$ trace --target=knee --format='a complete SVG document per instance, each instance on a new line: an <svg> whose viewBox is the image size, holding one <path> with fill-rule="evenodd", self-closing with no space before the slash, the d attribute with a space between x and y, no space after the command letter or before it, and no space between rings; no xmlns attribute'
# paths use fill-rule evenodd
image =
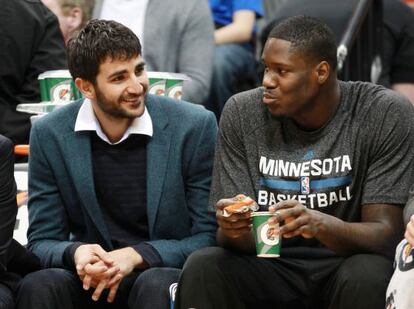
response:
<svg viewBox="0 0 414 309"><path fill-rule="evenodd" d="M194 277L211 278L211 280L214 280L218 273L227 272L232 272L233 267L227 250L219 247L207 247L199 250L191 254L184 265L181 277Z"/></svg>
<svg viewBox="0 0 414 309"><path fill-rule="evenodd" d="M2 287L0 293L0 309L14 309L14 298L12 292L6 287Z"/></svg>
<svg viewBox="0 0 414 309"><path fill-rule="evenodd" d="M358 254L360 255L355 255L345 260L345 261L341 266L338 272L338 276L339 284L344 286L346 289L370 291L386 290L389 281L392 275L392 262L381 256L369 254Z"/></svg>
<svg viewBox="0 0 414 309"><path fill-rule="evenodd" d="M180 273L180 269L170 268L152 268L145 271L139 275L134 284L134 289L139 290L145 291L151 293L159 291L159 290L168 291L170 285L178 281Z"/></svg>

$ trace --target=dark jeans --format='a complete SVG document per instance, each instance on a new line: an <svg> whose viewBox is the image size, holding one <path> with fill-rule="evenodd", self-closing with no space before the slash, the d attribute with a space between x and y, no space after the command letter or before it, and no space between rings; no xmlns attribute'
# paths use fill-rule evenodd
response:
<svg viewBox="0 0 414 309"><path fill-rule="evenodd" d="M382 309L385 305L385 294L388 282L392 274L392 262L381 256L365 254L355 255L345 259L337 257L318 259L304 259L282 258L274 259L258 258L254 256L237 254L222 248L213 247L200 250L192 254L185 264L180 278L176 301L176 308L216 309L225 308L233 309L252 308L257 309L261 308L294 309L302 308L355 309Z"/></svg>
<svg viewBox="0 0 414 309"><path fill-rule="evenodd" d="M234 94L240 91L240 85L247 83L254 85L256 82L256 62L252 51L250 51L241 45L239 44L224 44L215 46L213 74L210 94L206 106L209 110L214 111L219 120L223 108L228 99Z"/></svg>
<svg viewBox="0 0 414 309"><path fill-rule="evenodd" d="M169 295L169 286L173 283L177 281L181 270L173 268L154 268L139 272L132 273L123 279L117 293L115 301L111 304L106 301L107 294L102 294L100 300L95 302L91 299L93 288L88 291L84 291L80 280L76 274L70 271L62 269L53 268L42 270L28 275L23 279L18 290L16 301L16 308L27 309L60 309L64 308L70 309L109 308L113 309L117 308L164 309L168 309L170 304Z"/></svg>

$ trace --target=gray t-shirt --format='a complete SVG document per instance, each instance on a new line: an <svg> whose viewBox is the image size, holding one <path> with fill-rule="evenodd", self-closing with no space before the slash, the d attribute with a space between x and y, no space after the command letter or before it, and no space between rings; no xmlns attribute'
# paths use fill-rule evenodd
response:
<svg viewBox="0 0 414 309"><path fill-rule="evenodd" d="M358 82L340 82L341 97L339 106L332 118L321 128L312 132L300 130L291 119L272 117L262 102L262 87L233 96L226 105L221 118L211 194L211 206L221 198L228 197L243 193L256 199L262 210L266 210L269 205L288 199L296 199L309 208L321 211L349 222L357 222L361 220L361 208L363 204L382 203L404 205L407 200L409 187L414 181L413 155L414 151L414 108L405 98L395 92L373 84ZM318 247L322 246L315 240L306 240L298 238L283 242L283 247L295 246Z"/></svg>

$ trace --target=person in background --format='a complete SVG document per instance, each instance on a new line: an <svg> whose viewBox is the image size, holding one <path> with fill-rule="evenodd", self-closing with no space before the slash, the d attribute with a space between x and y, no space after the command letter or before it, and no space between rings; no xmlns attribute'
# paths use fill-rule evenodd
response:
<svg viewBox="0 0 414 309"><path fill-rule="evenodd" d="M409 189L414 180L414 108L404 96L378 85L360 82L342 82L337 79L337 63L335 38L328 26L321 21L312 17L296 16L283 21L272 30L265 45L262 57L265 68L262 87L235 95L226 103L220 123L211 191L210 203L216 207L218 247L201 249L190 256L184 265L177 291L177 308L285 308L376 309L385 307L385 292L392 273L393 251L402 234L403 228L402 211L407 201ZM268 225L281 223L278 233L282 238L280 258L256 258L254 237L251 226L251 212L223 216L223 207L234 203L232 197L242 193L256 200L262 211L270 211L272 215Z"/></svg>
<svg viewBox="0 0 414 309"><path fill-rule="evenodd" d="M231 96L239 91L241 85L249 83L256 86L256 71L255 48L256 19L263 15L262 1L256 0L209 0L209 3L216 29L214 33L215 46L214 55L214 62L212 82L210 94L206 104L207 107L216 113L217 117L219 118L224 105Z"/></svg>
<svg viewBox="0 0 414 309"><path fill-rule="evenodd" d="M14 309L14 295L22 276L29 272L40 269L39 259L29 252L22 246L18 242L13 239L13 232L16 220L17 209L16 198L16 185L14 179L14 166L13 143L7 138L0 134L0 309Z"/></svg>
<svg viewBox="0 0 414 309"><path fill-rule="evenodd" d="M60 108L35 122L31 134L29 165L29 215L28 248L40 258L42 266L47 268L25 277L19 287L16 308L47 308L168 308L168 287L177 280L186 257L197 249L214 244L216 227L213 212L207 208L217 126L214 115L203 107L169 98L147 94L148 82L139 40L130 29L115 21L91 20L68 44L68 65L76 84L85 98Z"/></svg>
<svg viewBox="0 0 414 309"><path fill-rule="evenodd" d="M90 19L94 4L94 0L41 0L57 17L59 21L60 28L66 44L70 37L80 29L84 27L89 19Z"/></svg>
<svg viewBox="0 0 414 309"><path fill-rule="evenodd" d="M66 55L64 41L60 32L57 18L38 0L0 0L0 106L0 133L8 137L16 144L27 144L29 140L30 126L30 114L17 112L16 108L19 103L36 103L40 101L40 91L37 76L47 70L67 69Z"/></svg>
<svg viewBox="0 0 414 309"><path fill-rule="evenodd" d="M382 48L378 50L382 50L382 69L381 74L377 83L397 91L403 94L414 104L414 12L400 0L383 0L383 19ZM263 28L261 40L263 46L271 29L278 23L288 17L298 15L305 15L320 18L330 26L334 33L338 44L341 39L358 0L343 1L335 0L291 0L282 3L274 13L275 17Z"/></svg>
<svg viewBox="0 0 414 309"><path fill-rule="evenodd" d="M397 247L395 255L394 266L395 270L388 287L386 297L386 309L407 309L411 308L414 302L414 192L414 186L411 190L409 200L406 205L404 211L404 221L406 225L405 238L401 241Z"/></svg>
<svg viewBox="0 0 414 309"><path fill-rule="evenodd" d="M208 5L207 0L121 0L116 1L108 0L97 0L95 5L94 16L96 18L118 21L128 27L140 38L143 48L143 57L147 65L147 71L160 71L187 74L192 80L184 82L182 99L193 103L200 104L204 103L209 93L212 73L213 53L214 46L213 35L214 30Z"/></svg>

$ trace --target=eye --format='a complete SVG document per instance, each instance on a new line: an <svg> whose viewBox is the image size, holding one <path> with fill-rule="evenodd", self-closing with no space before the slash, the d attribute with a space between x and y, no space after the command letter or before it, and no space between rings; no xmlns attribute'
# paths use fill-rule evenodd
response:
<svg viewBox="0 0 414 309"><path fill-rule="evenodd" d="M277 69L278 74L283 75L287 73L287 70L279 68L280 69Z"/></svg>
<svg viewBox="0 0 414 309"><path fill-rule="evenodd" d="M116 76L111 80L114 82L119 82L123 80L124 78L124 76L122 75L118 75Z"/></svg>

